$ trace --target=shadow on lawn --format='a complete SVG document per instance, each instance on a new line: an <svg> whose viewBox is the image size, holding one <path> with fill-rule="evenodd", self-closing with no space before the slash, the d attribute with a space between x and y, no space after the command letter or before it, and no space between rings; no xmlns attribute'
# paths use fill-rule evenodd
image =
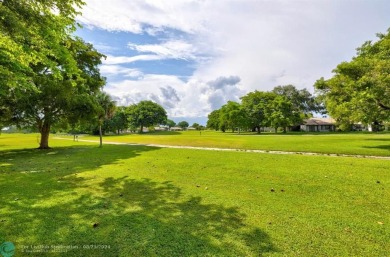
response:
<svg viewBox="0 0 390 257"><path fill-rule="evenodd" d="M200 197L185 196L178 187L171 182L156 182L148 179L136 180L125 177L119 178L107 177L100 180L93 176L78 176L85 171L92 171L104 165L115 163L123 159L134 158L146 151L158 150L159 148L123 146L106 146L102 149L94 147L58 148L48 151L27 150L0 152L0 162L6 166L0 166L0 242L13 241L16 247L16 256L251 256L260 256L264 253L277 251L268 235L259 229L245 224L245 215L239 212L239 208L229 208L216 204L205 204ZM78 247L74 249L59 248L65 246ZM49 154L52 165L47 167Z"/></svg>
<svg viewBox="0 0 390 257"><path fill-rule="evenodd" d="M389 150L390 152L390 144L385 144L388 143L390 140L390 138L368 138L370 139L366 139L364 140L371 141L376 141L386 143L382 145L372 146L363 146L363 148L374 149L378 149Z"/></svg>
<svg viewBox="0 0 390 257"><path fill-rule="evenodd" d="M390 151L390 145L380 145L376 146L363 146L363 148L370 149L379 149L386 150Z"/></svg>

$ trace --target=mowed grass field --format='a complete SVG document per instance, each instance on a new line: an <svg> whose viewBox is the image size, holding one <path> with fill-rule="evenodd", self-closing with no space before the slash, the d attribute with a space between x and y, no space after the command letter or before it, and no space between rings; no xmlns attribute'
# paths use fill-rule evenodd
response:
<svg viewBox="0 0 390 257"><path fill-rule="evenodd" d="M319 133L313 134L303 133L281 134L264 133L259 135L251 133L249 134L226 133L211 131L186 131L184 132L161 132L147 133L142 135L136 134L122 135L118 136L114 135L105 137L106 141L127 143L156 144L184 146L207 147L227 148L248 149L253 149L279 151L291 151L341 154L390 156L390 133L384 134L377 134L357 133L353 134L331 133ZM91 140L100 140L95 136L80 136L80 139Z"/></svg>
<svg viewBox="0 0 390 257"><path fill-rule="evenodd" d="M78 142L51 139L52 150L37 150L37 135L1 134L0 139L0 244L6 241L14 242L16 248L15 256L390 256L390 161L364 158L265 154L245 152L228 152L121 145L106 145L99 149L96 143ZM290 141L311 137L312 145L322 145L326 139L350 143L349 152L359 154L362 145L375 151L369 154L389 156L389 135L336 135L314 136L298 136ZM226 135L226 141L223 136L216 135L222 142L232 142L222 147L245 147L246 142L253 148L258 137ZM204 137L194 134L169 135L172 145L196 141L195 136ZM106 137L106 141L135 139L149 141L153 135ZM272 138L278 146L282 136L269 136L267 145L271 145ZM286 147L300 151L298 143L285 142ZM180 137L192 137L192 141Z"/></svg>

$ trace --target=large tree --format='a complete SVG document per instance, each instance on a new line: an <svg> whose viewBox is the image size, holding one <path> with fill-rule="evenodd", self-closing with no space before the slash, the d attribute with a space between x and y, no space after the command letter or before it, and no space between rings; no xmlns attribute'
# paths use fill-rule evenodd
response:
<svg viewBox="0 0 390 257"><path fill-rule="evenodd" d="M129 123L127 114L126 107L122 106L118 106L116 109L114 114L112 118L107 121L107 122L112 130L118 134L119 134L125 130L127 130L129 126Z"/></svg>
<svg viewBox="0 0 390 257"><path fill-rule="evenodd" d="M4 99L5 104L11 109L12 117L12 122L24 127L36 127L39 131L41 136L39 149L45 149L49 148L49 135L51 127L67 119L72 123L81 117L94 112L95 101L93 100L94 96L105 85L105 80L100 75L98 66L101 62L102 55L95 50L91 44L86 43L79 38L74 38L67 36L61 44L67 45L67 50L70 55L65 58L54 56L51 57L61 71L59 74L53 73L51 68L44 63L30 64L33 73L31 74L30 81L34 86L33 88L27 88L23 89L24 94L18 93L18 90L11 91Z"/></svg>
<svg viewBox="0 0 390 257"><path fill-rule="evenodd" d="M146 100L147 101L142 101L137 104L130 105L127 111L129 116L128 118L131 126L140 127L140 132L142 133L144 127L148 127L153 125L162 124L166 123L167 118L167 114L164 108L158 104L154 102Z"/></svg>
<svg viewBox="0 0 390 257"><path fill-rule="evenodd" d="M169 126L168 127L168 129L170 129L175 126L176 126L176 124L173 120L169 119L168 118L165 125Z"/></svg>
<svg viewBox="0 0 390 257"><path fill-rule="evenodd" d="M264 92L255 90L257 91L248 93L246 96L241 97L242 105L248 116L251 127L259 133L261 127L266 127L270 125L269 120L267 117L267 110L269 106L270 102L271 102L275 99L277 95L272 92Z"/></svg>
<svg viewBox="0 0 390 257"><path fill-rule="evenodd" d="M379 41L373 42L369 41L364 43L361 47L357 49L357 55L348 62L342 62L333 70L334 76L327 80L321 78L315 83L315 87L321 95L329 113L333 117L340 123L345 126L354 122L362 122L368 124L381 122L390 120L390 28L386 34L378 34Z"/></svg>
<svg viewBox="0 0 390 257"><path fill-rule="evenodd" d="M220 128L220 120L219 115L220 110L219 109L211 112L208 116L207 125L206 123L207 128L216 129L214 130L219 130Z"/></svg>
<svg viewBox="0 0 390 257"><path fill-rule="evenodd" d="M176 124L184 130L189 127L189 123L186 121L181 121Z"/></svg>
<svg viewBox="0 0 390 257"><path fill-rule="evenodd" d="M278 95L271 101L270 101L265 110L265 115L267 120L271 127L275 128L275 133L277 133L277 129L282 126L283 132L286 133L288 127L296 124L301 121L301 116L299 111L295 109L294 105L291 102L286 96L282 95Z"/></svg>
<svg viewBox="0 0 390 257"><path fill-rule="evenodd" d="M233 133L237 127L239 132L243 129L247 128L250 123L246 112L242 106L238 103L233 101L228 101L227 104L223 105L220 110L219 114L220 124L224 124L225 127L231 129Z"/></svg>
<svg viewBox="0 0 390 257"><path fill-rule="evenodd" d="M72 36L76 28L75 16L79 13L75 11L85 3L81 0L0 0L0 77L0 112L3 122L10 123L15 123L21 126L34 126L41 132L40 149L49 148L49 133L52 126L61 123L69 118L72 124L77 119L75 110L80 110L84 106L82 113L88 113L94 109L89 104L93 104L92 95L100 89L104 83L97 68L102 57L92 46Z"/></svg>

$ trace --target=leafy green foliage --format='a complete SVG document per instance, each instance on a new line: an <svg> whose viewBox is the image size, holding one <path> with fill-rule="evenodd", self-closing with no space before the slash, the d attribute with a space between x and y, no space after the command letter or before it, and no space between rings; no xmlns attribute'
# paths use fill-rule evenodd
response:
<svg viewBox="0 0 390 257"><path fill-rule="evenodd" d="M270 126L275 128L275 132L277 132L277 128L282 127L285 134L286 132L286 127L297 124L301 121L301 117L298 111L295 110L292 103L284 96L278 95L269 104L268 108L265 110L266 116L269 121Z"/></svg>
<svg viewBox="0 0 390 257"><path fill-rule="evenodd" d="M390 120L390 29L387 34L378 34L379 40L374 43L369 41L365 43L358 49L357 54L350 62L344 62L338 65L334 71L334 76L327 80L321 78L315 83L315 87L321 95L328 111L338 122L346 127L354 122L361 122L368 124L382 122Z"/></svg>
<svg viewBox="0 0 390 257"><path fill-rule="evenodd" d="M201 125L197 123L193 123L191 127L195 128L196 130L200 130L201 129Z"/></svg>
<svg viewBox="0 0 390 257"><path fill-rule="evenodd" d="M130 121L130 126L136 127L140 127L140 132L143 133L143 128L159 124L165 124L167 119L167 114L164 108L158 104L154 102L150 101L142 101L137 104L130 105L127 109L128 117L129 123Z"/></svg>
<svg viewBox="0 0 390 257"><path fill-rule="evenodd" d="M325 112L324 108L318 98L314 97L307 89L303 89L299 90L293 85L286 85L284 86L278 86L273 89L272 92L278 95L284 96L288 100L291 102L292 108L295 112L299 112L303 114L302 116L307 118L311 116L312 112L323 113Z"/></svg>
<svg viewBox="0 0 390 257"><path fill-rule="evenodd" d="M218 130L220 129L220 120L219 115L220 111L219 109L211 112L208 116L207 124L207 128Z"/></svg>
<svg viewBox="0 0 390 257"><path fill-rule="evenodd" d="M23 88L34 89L34 83L32 83L30 78L35 72L32 66L40 65L46 67L54 77L61 77L63 69L77 74L77 69L74 69L75 63L68 48L68 45L64 43L66 36L71 34L75 29L75 17L77 14L76 8L84 5L81 0L4 0L0 2L0 71L1 78L0 85L0 96L6 96L10 90L17 93L23 94L23 90L17 90ZM58 60L62 63L66 61L71 62L67 65L57 66Z"/></svg>
<svg viewBox="0 0 390 257"><path fill-rule="evenodd" d="M187 129L185 128L189 127L189 123L186 121L182 121L178 122L177 126L178 126L183 129Z"/></svg>
<svg viewBox="0 0 390 257"><path fill-rule="evenodd" d="M49 148L49 133L52 126L66 126L68 121L71 127L75 128L80 119L87 119L93 116L94 110L94 94L99 91L105 83L99 72L98 66L101 62L102 55L95 50L92 45L72 35L76 28L76 21L77 9L84 4L82 0L2 0L0 4L0 72L1 78L0 85L0 111L2 123L15 124L25 127L35 127L41 132L40 149Z"/></svg>
<svg viewBox="0 0 390 257"><path fill-rule="evenodd" d="M102 138L103 134L102 127L105 121L113 117L116 107L115 103L108 94L102 91L101 91L96 94L95 98L96 104L95 108L97 123L98 121L99 131L100 143L100 147L102 147Z"/></svg>
<svg viewBox="0 0 390 257"><path fill-rule="evenodd" d="M248 115L251 126L256 129L260 134L260 128L263 127L270 126L269 117L267 117L267 110L270 104L275 98L277 94L270 92L262 92L257 90L249 93L241 98L243 107Z"/></svg>
<svg viewBox="0 0 390 257"><path fill-rule="evenodd" d="M171 126L172 127L176 126L176 124L173 120L169 119L167 119L166 124L170 130Z"/></svg>
<svg viewBox="0 0 390 257"><path fill-rule="evenodd" d="M33 72L30 79L34 85L34 89L23 89L17 88L3 99L3 103L11 109L12 117L12 122L24 127L36 127L41 133L41 144L40 148L48 148L48 135L52 126L59 124L67 124L63 121L68 121L73 128L79 119L90 119L95 114L96 108L95 94L104 86L105 80L100 75L98 66L101 62L102 55L95 50L91 44L86 43L79 38L72 38L67 36L66 41L62 42L67 45L70 56L63 60L60 58L53 58L53 62L56 62L58 70L62 67L72 66L71 70L77 70L77 76L65 68L61 70L60 77L52 72L50 68L41 63L35 65L31 65ZM20 91L24 91L23 95Z"/></svg>
<svg viewBox="0 0 390 257"><path fill-rule="evenodd" d="M222 127L231 129L233 133L237 127L239 133L241 129L246 129L249 125L248 118L246 112L240 104L236 102L230 101L228 101L228 103L222 106L219 113L219 123Z"/></svg>
<svg viewBox="0 0 390 257"><path fill-rule="evenodd" d="M303 119L312 116L312 112L322 112L323 108L318 99L310 94L306 89L298 90L292 85L277 86L270 92L255 91L249 93L241 98L241 104L230 101L218 110L215 110L208 115L207 127L212 129L225 131L227 128L234 130L236 128L246 130L249 128L253 131L260 133L262 127L274 127L276 132L280 126L286 133L287 127L299 125Z"/></svg>
<svg viewBox="0 0 390 257"><path fill-rule="evenodd" d="M129 123L127 114L126 107L122 106L118 106L120 107L117 107L114 114L112 118L107 121L110 131L113 131L119 134L124 131L129 127Z"/></svg>

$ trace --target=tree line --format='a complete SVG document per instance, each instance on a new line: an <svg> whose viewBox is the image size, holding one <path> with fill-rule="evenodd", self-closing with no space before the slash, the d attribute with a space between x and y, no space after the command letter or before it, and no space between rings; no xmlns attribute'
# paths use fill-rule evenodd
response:
<svg viewBox="0 0 390 257"><path fill-rule="evenodd" d="M137 132L142 133L146 127L149 131L154 130L157 125L169 130L176 126L184 130L190 126L188 122L183 120L177 123L168 118L166 110L158 104L152 101L145 100L138 103L127 106L119 106L115 108L113 115L104 120L102 126L103 134L111 132L118 134L129 132ZM80 125L75 132L83 132L99 134L98 128L93 124L84 124L80 123ZM191 127L197 130L205 129L205 128L197 123L193 123Z"/></svg>
<svg viewBox="0 0 390 257"><path fill-rule="evenodd" d="M282 128L285 133L288 127L299 125L302 120L312 116L312 112L320 112L324 110L322 104L316 100L318 99L305 89L298 90L295 86L292 85L276 86L271 92L256 91L251 92L240 98L241 102L229 101L219 109L211 112L208 116L207 127L225 132L227 130L237 131L248 130L260 132L263 127L269 127L274 128L276 133L278 128Z"/></svg>

